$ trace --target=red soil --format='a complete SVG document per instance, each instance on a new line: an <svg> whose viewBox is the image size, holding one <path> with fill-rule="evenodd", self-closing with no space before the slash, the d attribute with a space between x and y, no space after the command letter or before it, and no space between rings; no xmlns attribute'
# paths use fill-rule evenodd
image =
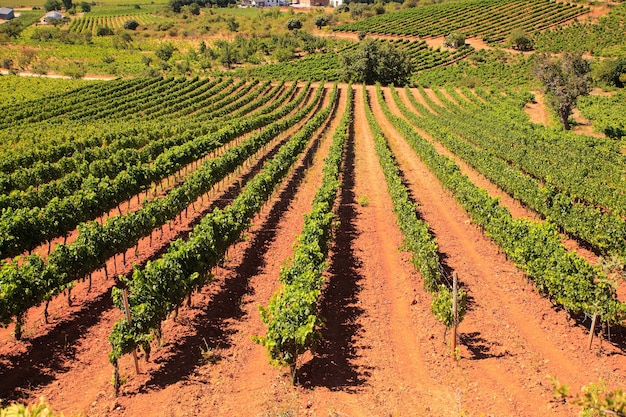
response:
<svg viewBox="0 0 626 417"><path fill-rule="evenodd" d="M140 360L141 375L135 375L131 357L121 358L121 374L126 380L119 398L113 398L107 339L113 323L123 314L112 306L108 293L111 283L96 275L93 291L86 295L84 283L74 289L75 307L66 310L63 299L53 300L53 325L41 326L40 309L29 316L24 342L11 341L8 328L0 332L0 395L34 401L41 395L65 415L121 416L150 415L181 416L329 415L334 416L456 416L460 415L515 416L576 416L576 406L554 401L548 375L553 375L577 393L582 386L603 377L611 389L626 386L626 363L623 338L611 343L596 341L591 351L587 349L587 329L568 320L567 313L554 308L475 225L386 120L375 99L371 103L393 149L420 213L437 239L447 270L456 270L470 298L470 308L460 328L460 361L450 360L449 347L442 342L443 328L430 313L430 297L401 247L402 242L365 116L362 89L356 87L354 129L348 148L337 213L340 224L336 231L321 308L327 320L324 338L314 355L306 355L301 364L298 384L292 388L286 370L272 367L263 348L250 339L264 331L258 310L278 287L279 270L289 256L321 178L322 158L327 154L332 132L345 107L345 85L335 117L308 160L299 162L288 180L254 222L247 239L233 247L223 268L217 268L215 281L193 297L193 308L182 308L177 318L164 322L164 346L154 349L151 363ZM198 215L190 212L169 234L166 226L162 245L187 229ZM140 260L156 255L145 238L140 244ZM517 215L531 215L505 198L501 200ZM201 210L232 195L213 195ZM492 192L498 190L475 174L471 178Z"/></svg>

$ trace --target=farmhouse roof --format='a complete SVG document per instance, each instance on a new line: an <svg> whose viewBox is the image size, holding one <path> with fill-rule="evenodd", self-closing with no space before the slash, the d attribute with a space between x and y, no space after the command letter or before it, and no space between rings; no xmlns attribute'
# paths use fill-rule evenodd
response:
<svg viewBox="0 0 626 417"><path fill-rule="evenodd" d="M46 12L45 18L60 19L62 18L62 14L56 11L51 11L47 13Z"/></svg>
<svg viewBox="0 0 626 417"><path fill-rule="evenodd" d="M13 16L13 9L11 8L4 7L0 7L0 16L4 17L8 17L12 18Z"/></svg>

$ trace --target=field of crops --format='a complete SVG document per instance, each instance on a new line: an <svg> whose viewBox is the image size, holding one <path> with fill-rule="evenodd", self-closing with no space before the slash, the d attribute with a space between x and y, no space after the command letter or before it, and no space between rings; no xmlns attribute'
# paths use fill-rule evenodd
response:
<svg viewBox="0 0 626 417"><path fill-rule="evenodd" d="M586 12L584 7L571 4L546 0L518 0L514 1L502 0L479 0L461 3L443 3L425 7L413 8L385 14L332 28L338 31L362 31L380 34L407 35L422 37L430 37L445 36L453 32L459 32L469 36L481 37L486 43L496 43L504 41L513 29L520 29L532 33L545 29L553 25L569 20Z"/></svg>
<svg viewBox="0 0 626 417"><path fill-rule="evenodd" d="M89 33L96 34L98 28L105 28L105 27L116 30L123 28L125 22L132 20L136 21L140 25L146 25L159 22L165 22L168 20L162 17L158 17L145 13L139 14L123 14L112 16L91 16L78 18L72 20L68 28L69 32L84 33Z"/></svg>
<svg viewBox="0 0 626 417"><path fill-rule="evenodd" d="M572 135L532 125L521 109L530 96L477 89L402 89L248 79L183 77L119 80L89 84L2 106L0 176L0 254L0 323L0 399L45 397L67 415L195 414L209 408L213 415L303 413L434 415L574 415L574 404L553 401L547 374L577 388L601 377L613 388L626 385L623 320L626 309L623 288L613 286L598 265L598 256L626 258L624 158L616 141ZM449 347L440 340L444 327L431 312L431 302L448 293L452 272L458 273L469 306L460 330L459 362L451 363ZM611 336L587 350L588 317L594 315ZM270 362L291 366L298 384L291 388L289 372L270 366ZM132 358L139 351L140 374L136 374Z"/></svg>
<svg viewBox="0 0 626 417"><path fill-rule="evenodd" d="M314 81L343 81L343 71L341 61L341 54L353 51L358 47L358 42L351 42L346 46L340 47L333 51L312 54L297 60L281 63L268 64L251 68L240 68L235 73L240 76L248 76L265 78L292 79L304 79ZM400 50L405 50L413 65L413 70L416 74L421 71L451 64L467 56L473 52L474 48L468 45L454 50L428 47L425 41L398 40L377 40L382 43L388 43Z"/></svg>

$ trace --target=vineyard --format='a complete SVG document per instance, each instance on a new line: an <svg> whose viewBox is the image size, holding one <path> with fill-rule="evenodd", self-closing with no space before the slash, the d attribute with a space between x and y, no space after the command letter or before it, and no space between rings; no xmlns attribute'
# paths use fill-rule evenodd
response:
<svg viewBox="0 0 626 417"><path fill-rule="evenodd" d="M492 0L477 0L461 4L445 3L425 7L415 8L385 14L360 21L334 27L333 30L342 31L362 31L380 34L407 35L422 37L446 36L453 32L460 32L468 36L479 37L488 43L498 43L505 40L513 29L520 29L532 33L540 31L554 25L574 18L586 12L584 7L571 4L546 0L518 1Z"/></svg>
<svg viewBox="0 0 626 417"><path fill-rule="evenodd" d="M276 63L259 66L249 69L235 71L237 75L244 77L248 76L264 78L299 79L298 78L314 81L326 80L331 81L341 81L343 77L341 62L341 55L353 51L358 47L358 43L353 42L345 46L336 48L336 50L322 53L314 53L294 62ZM454 50L428 47L425 41L401 40L377 40L377 42L386 43L406 52L412 64L415 73L425 70L451 64L465 57L473 52L474 48L468 45Z"/></svg>
<svg viewBox="0 0 626 417"><path fill-rule="evenodd" d="M98 28L108 28L117 30L123 28L125 21L133 20L142 25L146 25L156 23L164 23L168 20L145 13L141 14L130 14L114 16L92 16L73 19L68 28L69 32L84 33L91 33L96 36Z"/></svg>
<svg viewBox="0 0 626 417"><path fill-rule="evenodd" d="M464 88L402 88L210 77L128 79L86 84L42 98L25 99L2 106L0 177L0 253L0 347L0 399L26 401L42 396L67 415L197 414L210 409L212 415L321 415L442 415L575 415L575 405L554 399L548 374L576 389L601 378L612 388L626 385L624 322L626 311L624 284L610 281L598 258L626 259L624 156L614 140L587 137L530 124L522 108L531 98L528 94ZM450 295L452 273L458 274L468 307L459 334L458 360L452 360L434 305ZM415 60L426 47L421 42L397 41L411 49ZM597 318L597 340L588 348L590 317Z"/></svg>

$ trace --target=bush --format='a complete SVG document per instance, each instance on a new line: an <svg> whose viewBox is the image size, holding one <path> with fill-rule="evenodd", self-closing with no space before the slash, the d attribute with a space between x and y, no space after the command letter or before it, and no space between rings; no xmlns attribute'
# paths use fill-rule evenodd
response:
<svg viewBox="0 0 626 417"><path fill-rule="evenodd" d="M451 48L459 48L465 45L466 38L464 34L458 33L452 33L447 36L446 37L444 41L444 45Z"/></svg>
<svg viewBox="0 0 626 417"><path fill-rule="evenodd" d="M188 7L189 13L196 16L200 14L200 7L197 3L193 2Z"/></svg>
<svg viewBox="0 0 626 417"><path fill-rule="evenodd" d="M83 13L87 13L91 11L91 4L83 1L83 2L80 3L80 8Z"/></svg>
<svg viewBox="0 0 626 417"><path fill-rule="evenodd" d="M526 33L520 29L515 29L511 34L509 38L509 45L514 49L521 51L531 51L534 47L534 43L532 38Z"/></svg>
<svg viewBox="0 0 626 417"><path fill-rule="evenodd" d="M97 31L96 32L96 36L112 36L114 33L112 29L106 26L104 27L98 27Z"/></svg>
<svg viewBox="0 0 626 417"><path fill-rule="evenodd" d="M126 20L123 25L124 29L129 30L136 30L136 29L139 25L139 23L135 20Z"/></svg>
<svg viewBox="0 0 626 417"><path fill-rule="evenodd" d="M595 66L591 76L595 82L601 85L613 87L623 88L626 82L626 58L621 57L614 60L602 60Z"/></svg>
<svg viewBox="0 0 626 417"><path fill-rule="evenodd" d="M299 29L303 28L302 27L302 23L299 19L291 18L293 19L289 19L286 25L287 29L291 31Z"/></svg>
<svg viewBox="0 0 626 417"><path fill-rule="evenodd" d="M155 55L164 62L167 62L171 58L173 54L176 49L171 43L165 43L167 44L163 44L155 51Z"/></svg>
<svg viewBox="0 0 626 417"><path fill-rule="evenodd" d="M44 5L44 10L47 12L51 11L60 10L62 9L62 3L58 0L46 0L46 1Z"/></svg>

